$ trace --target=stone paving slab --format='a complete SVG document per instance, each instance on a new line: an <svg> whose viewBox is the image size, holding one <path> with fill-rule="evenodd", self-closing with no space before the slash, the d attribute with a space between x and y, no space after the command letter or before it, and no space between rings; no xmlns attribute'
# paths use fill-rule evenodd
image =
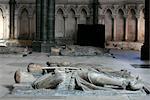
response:
<svg viewBox="0 0 150 100"><path fill-rule="evenodd" d="M0 100L128 100L130 99L126 96L85 96L81 97L77 96L73 96L69 97L50 97L46 98L45 96L45 98L37 97L22 97L24 98L16 97L8 97L0 98Z"/></svg>
<svg viewBox="0 0 150 100"><path fill-rule="evenodd" d="M51 96L47 97L43 97L39 96L31 97L27 96L29 97L25 96L20 97L16 96L9 95L5 96L1 98L0 99L1 100L66 100L66 97L60 96L53 96L49 97Z"/></svg>
<svg viewBox="0 0 150 100"><path fill-rule="evenodd" d="M128 96L129 100L150 100L150 96L129 96L129 98Z"/></svg>
<svg viewBox="0 0 150 100"><path fill-rule="evenodd" d="M84 96L86 97L67 97L66 100L129 100L127 96L95 96L97 97L91 96L92 97L86 96L88 97Z"/></svg>

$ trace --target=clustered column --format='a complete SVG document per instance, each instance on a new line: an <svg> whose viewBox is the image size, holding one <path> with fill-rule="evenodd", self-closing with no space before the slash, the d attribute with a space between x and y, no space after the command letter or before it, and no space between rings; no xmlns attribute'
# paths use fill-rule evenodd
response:
<svg viewBox="0 0 150 100"><path fill-rule="evenodd" d="M43 0L36 0L36 33L35 42L37 42L41 40L40 38L41 36L41 1Z"/></svg>
<svg viewBox="0 0 150 100"><path fill-rule="evenodd" d="M141 59L144 60L149 60L150 58L150 50L149 52L150 48L150 35L149 37L150 31L150 5L149 7L150 3L150 0L145 0L145 35L144 44L141 49Z"/></svg>
<svg viewBox="0 0 150 100"><path fill-rule="evenodd" d="M33 43L33 49L34 51L43 52L50 52L50 48L54 45L55 37L55 33L54 35L55 29L55 0L36 0L36 10L37 8L36 15L36 38L34 42Z"/></svg>
<svg viewBox="0 0 150 100"><path fill-rule="evenodd" d="M93 24L98 24L98 7L99 3L98 0L94 0L93 3Z"/></svg>
<svg viewBox="0 0 150 100"><path fill-rule="evenodd" d="M48 33L47 31L48 35L47 33L48 40L51 40L48 42L53 43L55 40L55 33L54 35L55 31L55 0L48 0L48 16L47 14L48 18L48 25L47 29Z"/></svg>
<svg viewBox="0 0 150 100"><path fill-rule="evenodd" d="M48 19L47 14L47 2L48 4L47 0L42 0L41 5L41 16L42 14L41 19L41 31L42 37L41 35L42 38L42 40L45 44L47 40L47 23L48 25L47 21L47 17Z"/></svg>

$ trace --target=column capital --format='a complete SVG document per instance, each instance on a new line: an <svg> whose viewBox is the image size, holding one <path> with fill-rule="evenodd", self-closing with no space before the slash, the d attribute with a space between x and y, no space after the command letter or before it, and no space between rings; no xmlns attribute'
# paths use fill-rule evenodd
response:
<svg viewBox="0 0 150 100"><path fill-rule="evenodd" d="M63 15L64 18L68 18L68 15Z"/></svg>
<svg viewBox="0 0 150 100"><path fill-rule="evenodd" d="M14 0L10 0L9 3L10 4L15 4L17 2Z"/></svg>
<svg viewBox="0 0 150 100"><path fill-rule="evenodd" d="M75 18L79 18L81 16L79 15L75 15Z"/></svg>
<svg viewBox="0 0 150 100"><path fill-rule="evenodd" d="M135 16L138 20L140 18L140 14L136 14Z"/></svg>
<svg viewBox="0 0 150 100"><path fill-rule="evenodd" d="M30 20L31 19L34 17L31 15L28 16Z"/></svg>
<svg viewBox="0 0 150 100"><path fill-rule="evenodd" d="M86 18L90 18L90 15L87 15Z"/></svg>
<svg viewBox="0 0 150 100"><path fill-rule="evenodd" d="M124 18L127 19L128 15L129 14L127 14L123 15Z"/></svg>
<svg viewBox="0 0 150 100"><path fill-rule="evenodd" d="M112 14L112 18L115 19L116 19L117 15L118 14Z"/></svg>
<svg viewBox="0 0 150 100"><path fill-rule="evenodd" d="M105 18L105 15L100 15L97 17L101 18Z"/></svg>
<svg viewBox="0 0 150 100"><path fill-rule="evenodd" d="M3 19L6 19L7 15L3 15Z"/></svg>

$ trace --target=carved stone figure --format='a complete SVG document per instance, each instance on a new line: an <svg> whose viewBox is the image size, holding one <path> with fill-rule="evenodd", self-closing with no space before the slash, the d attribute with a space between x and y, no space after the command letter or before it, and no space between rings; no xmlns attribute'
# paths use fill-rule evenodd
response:
<svg viewBox="0 0 150 100"><path fill-rule="evenodd" d="M138 77L135 78L130 75L130 73L123 71L125 70L118 72L120 71L112 72L100 72L85 70L80 70L82 71L78 71L75 78L76 86L77 89L79 89L79 88L85 91L90 90L98 90L102 89L105 90L109 89L108 86L112 88L113 90L113 88L120 89L118 88L133 90L137 90L142 89L143 85L144 86L141 81Z"/></svg>
<svg viewBox="0 0 150 100"><path fill-rule="evenodd" d="M28 69L29 72L17 71L15 74L15 79L16 83L29 82L30 82L33 88L36 89L60 89L61 86L62 88L61 89L69 90L71 86L71 90L77 89L78 90L88 91L95 90L109 90L120 89L135 90L139 90L144 88L144 83L138 78L140 77L133 77L130 72L126 71L128 70L114 71L106 68L106 69L96 66L92 65L89 68L88 63L85 68L83 65L84 64L73 64L71 65L67 63L66 65L61 63L59 64L58 62L59 65L63 65L64 66L48 67L43 67L37 64L29 64ZM38 72L44 70L50 70L48 69L53 69L53 71L48 71L44 73L37 77L36 74L32 73L33 72ZM53 63L48 62L51 64L49 65L53 64Z"/></svg>

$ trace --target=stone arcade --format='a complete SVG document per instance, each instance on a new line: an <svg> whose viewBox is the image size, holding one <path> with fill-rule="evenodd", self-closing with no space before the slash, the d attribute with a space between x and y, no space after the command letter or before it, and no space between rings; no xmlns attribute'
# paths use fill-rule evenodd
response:
<svg viewBox="0 0 150 100"><path fill-rule="evenodd" d="M144 41L144 36L148 38L150 36L144 35L145 31L145 19L149 20L148 13L144 20L144 1L145 0L86 0L56 0L54 1L46 0L0 0L0 27L1 25L0 32L0 40L7 40L8 45L27 46L31 46L32 42L40 47L44 47L46 48L50 45L54 45L54 43L58 43L72 44L76 43L76 37L78 28L77 25L80 24L105 24L105 33L106 47L126 49L133 49L140 50L142 43L144 42L143 48L148 48L148 43ZM146 26L148 27L149 22L146 21ZM146 33L148 34L148 29L147 27ZM48 51L43 48L42 51ZM38 14L42 14L41 18ZM149 41L149 39L145 39L145 41ZM53 25L55 20L55 26ZM37 12L37 17L35 16ZM148 9L145 11L148 12ZM148 4L150 3L145 3ZM55 10L55 15L54 13Z"/></svg>

